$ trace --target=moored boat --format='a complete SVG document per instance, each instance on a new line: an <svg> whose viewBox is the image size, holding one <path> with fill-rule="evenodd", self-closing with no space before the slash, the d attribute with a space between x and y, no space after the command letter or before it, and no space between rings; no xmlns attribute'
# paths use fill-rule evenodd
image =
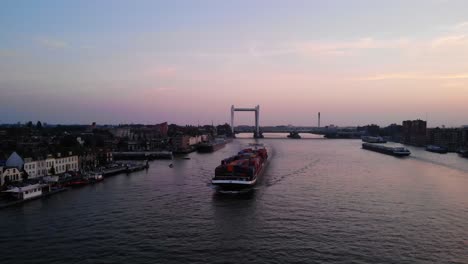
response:
<svg viewBox="0 0 468 264"><path fill-rule="evenodd" d="M412 153L409 150L403 147L394 147L369 143L363 143L362 146L363 149L370 150L377 152L378 152L389 155L397 156L399 157L408 156Z"/></svg>
<svg viewBox="0 0 468 264"><path fill-rule="evenodd" d="M215 141L203 143L201 144L197 147L197 151L201 153L207 153L216 151L222 148L226 145L226 141L224 140L215 140Z"/></svg>
<svg viewBox="0 0 468 264"><path fill-rule="evenodd" d="M34 199L38 198L51 191L51 186L48 184L33 184L31 185L24 186L18 187L14 187L4 191L4 193L8 193L13 197L18 200L27 200Z"/></svg>
<svg viewBox="0 0 468 264"><path fill-rule="evenodd" d="M253 186L257 183L258 179L263 173L267 163L268 157L267 149L262 144L251 144L249 148L244 149L237 154L221 161L221 165L215 168L215 175L210 182L214 185L218 187L222 190L242 190Z"/></svg>
<svg viewBox="0 0 468 264"><path fill-rule="evenodd" d="M99 182L104 180L104 178L102 174L98 173L90 173L85 176L85 179L87 179L89 183L94 183Z"/></svg>
<svg viewBox="0 0 468 264"><path fill-rule="evenodd" d="M444 147L433 145L430 145L426 146L426 151L433 152L437 153L444 154L448 152L448 149Z"/></svg>
<svg viewBox="0 0 468 264"><path fill-rule="evenodd" d="M301 139L301 137L298 132L292 132L286 137L293 139Z"/></svg>

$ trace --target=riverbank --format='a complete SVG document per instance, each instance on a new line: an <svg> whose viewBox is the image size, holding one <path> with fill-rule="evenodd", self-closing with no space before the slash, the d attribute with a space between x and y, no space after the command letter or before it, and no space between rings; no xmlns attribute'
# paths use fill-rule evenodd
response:
<svg viewBox="0 0 468 264"><path fill-rule="evenodd" d="M85 173L80 173L79 176L68 178L65 181L58 176L57 181L48 183L51 190L33 198L27 199L15 199L9 196L4 193L0 198L0 209L23 204L35 200L45 198L76 187L82 187L88 185L95 184L102 181L106 178L124 173L128 174L150 168L147 161L143 163L128 162L124 163L117 163L110 165L107 167L100 168L93 172Z"/></svg>

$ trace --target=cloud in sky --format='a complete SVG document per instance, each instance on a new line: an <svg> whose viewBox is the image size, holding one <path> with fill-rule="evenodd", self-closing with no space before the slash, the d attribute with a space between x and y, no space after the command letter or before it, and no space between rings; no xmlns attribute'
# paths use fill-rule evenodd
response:
<svg viewBox="0 0 468 264"><path fill-rule="evenodd" d="M464 32L468 31L468 21L465 21L458 23L449 27L449 30L456 31L454 32L466 31Z"/></svg>
<svg viewBox="0 0 468 264"><path fill-rule="evenodd" d="M36 39L36 42L42 46L51 49L61 49L69 47L69 43L65 41L62 40L45 37L41 37Z"/></svg>
<svg viewBox="0 0 468 264"><path fill-rule="evenodd" d="M448 36L443 36L432 40L431 45L432 48L439 48L448 47L452 46L459 45L466 47L468 47L468 46L466 46L468 43L468 39L466 35L446 35Z"/></svg>
<svg viewBox="0 0 468 264"><path fill-rule="evenodd" d="M329 41L317 40L286 41L276 45L273 43L263 43L263 46L260 41L255 41L250 47L248 53L252 56L256 57L286 55L291 55L295 54L299 56L324 57L334 57L358 55L371 50L394 50L402 52L404 55L414 53L428 53L438 51L435 49L451 49L455 46L460 46L457 48L468 48L468 21L458 23L445 28L440 32L427 39L414 37L402 36L397 38L385 39L381 39L369 36L353 39Z"/></svg>
<svg viewBox="0 0 468 264"><path fill-rule="evenodd" d="M374 49L393 49L404 48L408 46L411 42L404 38L392 40L380 40L370 37L366 37L364 38L360 38L355 40L326 42L322 41L308 41L293 43L291 44L294 48L297 53L302 55L313 56L332 56L355 55L357 51L362 51Z"/></svg>
<svg viewBox="0 0 468 264"><path fill-rule="evenodd" d="M355 80L369 81L392 80L451 80L464 79L468 79L468 73L458 74L448 74L444 75L430 74L405 73L404 73L395 73L391 74L379 74L372 76L361 78Z"/></svg>

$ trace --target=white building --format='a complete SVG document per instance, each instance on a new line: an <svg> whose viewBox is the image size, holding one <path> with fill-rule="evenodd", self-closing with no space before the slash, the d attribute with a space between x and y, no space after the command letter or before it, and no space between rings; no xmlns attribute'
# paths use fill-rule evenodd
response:
<svg viewBox="0 0 468 264"><path fill-rule="evenodd" d="M47 172L46 161L42 159L38 160L34 160L30 158L26 158L25 161L24 166L24 170L27 174L29 179L31 179L39 177L47 176Z"/></svg>
<svg viewBox="0 0 468 264"><path fill-rule="evenodd" d="M194 137L190 137L189 141L189 145L192 146L196 145L202 142L202 138L203 140L202 136L192 136Z"/></svg>
<svg viewBox="0 0 468 264"><path fill-rule="evenodd" d="M51 175L51 170L53 166L56 175L62 173L69 171L75 171L75 172L79 170L79 165L78 156L74 155L70 152L68 156L63 156L59 153L54 157L50 154L46 159L34 160L29 158L25 159L24 168L28 175L28 178L33 178L42 177L46 176Z"/></svg>
<svg viewBox="0 0 468 264"><path fill-rule="evenodd" d="M22 180L22 176L20 170L17 169L19 168L13 167L0 167L0 186L2 186L7 182L21 182Z"/></svg>
<svg viewBox="0 0 468 264"><path fill-rule="evenodd" d="M128 137L129 139L131 136L131 131L130 127L117 127L119 128L114 128L109 131L115 136L115 137L120 138Z"/></svg>
<svg viewBox="0 0 468 264"><path fill-rule="evenodd" d="M74 156L69 153L69 156L62 157L59 153L57 156L54 162L55 173L58 174L63 173L69 171L78 171L79 167L78 156L74 155Z"/></svg>

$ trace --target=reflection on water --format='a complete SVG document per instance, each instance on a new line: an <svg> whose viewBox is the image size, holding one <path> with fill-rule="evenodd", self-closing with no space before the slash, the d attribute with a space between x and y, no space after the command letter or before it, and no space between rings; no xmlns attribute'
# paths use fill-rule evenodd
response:
<svg viewBox="0 0 468 264"><path fill-rule="evenodd" d="M190 160L178 158L172 161L153 161L149 170L127 175L118 175L98 184L68 191L64 193L0 211L0 252L3 263L230 263L308 263L312 262L343 263L355 262L368 263L468 263L468 160L452 154L441 155L410 147L412 156L402 159L362 149L360 140L330 140L282 139L257 139L269 148L269 164L261 180L252 192L240 195L217 194L209 184L215 168L222 159L236 153L254 139L237 139L217 152L206 154L190 153Z"/></svg>

